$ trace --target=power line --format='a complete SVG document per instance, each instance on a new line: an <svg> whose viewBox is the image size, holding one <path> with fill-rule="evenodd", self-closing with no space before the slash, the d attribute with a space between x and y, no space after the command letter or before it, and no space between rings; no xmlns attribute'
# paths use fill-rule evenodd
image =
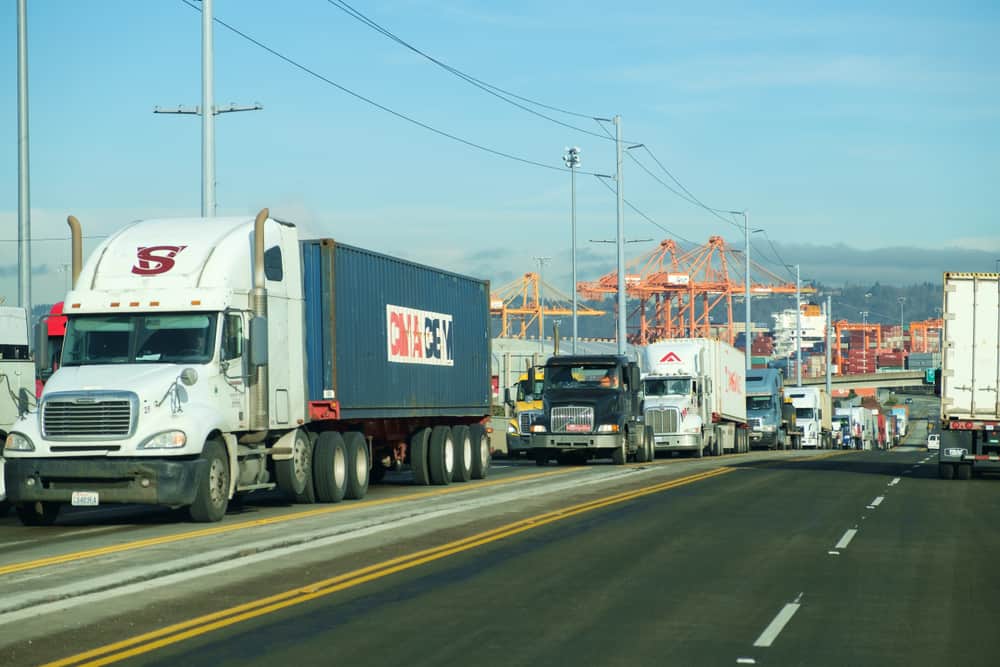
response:
<svg viewBox="0 0 1000 667"><path fill-rule="evenodd" d="M594 132L556 119L529 108L509 98L513 98L546 109L581 118L594 118L594 116L555 107L516 94L482 80L458 69L432 56L403 39L350 5L340 0L327 0L328 3L395 42L459 78L491 95L527 112L564 127L602 139L608 138Z"/></svg>
<svg viewBox="0 0 1000 667"><path fill-rule="evenodd" d="M668 229L654 220L636 207L627 199L623 199L624 203L634 212L646 220L666 233L689 244L692 247L697 246L698 244ZM596 179L601 182L604 186L614 193L616 192L601 176Z"/></svg>
<svg viewBox="0 0 1000 667"><path fill-rule="evenodd" d="M349 95L396 117L438 135L493 155L526 164L550 170L564 172L566 167L547 164L494 149L436 128L379 103L332 80L270 47L246 33L214 16L213 21L242 38L283 61L319 80ZM186 5L200 13L201 9L188 0L180 0ZM580 171L579 173L598 176L595 172Z"/></svg>
<svg viewBox="0 0 1000 667"><path fill-rule="evenodd" d="M36 242L71 241L71 237L33 237L29 240L33 243ZM81 239L103 239L107 238L107 235L96 235L92 236L82 236ZM20 241L17 239L0 239L0 243L16 243Z"/></svg>

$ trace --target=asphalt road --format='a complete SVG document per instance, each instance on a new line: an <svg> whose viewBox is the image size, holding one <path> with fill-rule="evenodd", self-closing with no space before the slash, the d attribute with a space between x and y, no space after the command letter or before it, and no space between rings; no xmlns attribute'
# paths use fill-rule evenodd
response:
<svg viewBox="0 0 1000 667"><path fill-rule="evenodd" d="M137 641L95 655L123 664L188 665L336 664L476 665L715 665L994 665L1000 648L994 620L1000 609L1000 587L993 574L1000 541L994 518L1000 508L1000 477L946 482L936 478L936 462L921 449L904 447L893 451L730 457L705 463L670 463L604 484L581 484L615 468L594 466L566 474L582 482L571 492L538 496L470 522L442 522L432 530L371 541L355 553L327 552L324 557L279 570L263 566L251 579L194 588L181 599L160 600L153 593L142 607L103 622L65 629L30 645L10 646L0 656L2 664L33 664L137 636Z"/></svg>

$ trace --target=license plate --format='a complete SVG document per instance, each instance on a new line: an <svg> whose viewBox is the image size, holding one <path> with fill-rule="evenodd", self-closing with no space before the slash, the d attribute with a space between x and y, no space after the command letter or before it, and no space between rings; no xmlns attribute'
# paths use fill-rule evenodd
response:
<svg viewBox="0 0 1000 667"><path fill-rule="evenodd" d="M950 448L945 451L947 457L962 457L965 453L963 449L952 449Z"/></svg>
<svg viewBox="0 0 1000 667"><path fill-rule="evenodd" d="M566 425L566 432L590 432L590 426L585 424L575 424L571 423Z"/></svg>
<svg viewBox="0 0 1000 667"><path fill-rule="evenodd" d="M99 506L99 497L98 492L74 491L71 497L71 505L76 506Z"/></svg>

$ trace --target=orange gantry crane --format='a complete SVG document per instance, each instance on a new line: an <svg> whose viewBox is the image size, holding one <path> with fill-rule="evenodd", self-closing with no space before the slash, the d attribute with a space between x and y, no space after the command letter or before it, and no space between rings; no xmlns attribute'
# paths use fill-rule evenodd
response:
<svg viewBox="0 0 1000 667"><path fill-rule="evenodd" d="M735 330L732 297L745 295L745 258L741 252L735 251L719 236L711 236L707 244L683 251L673 239L664 239L656 249L626 263L626 294L639 302L628 317L637 323L631 326L630 341L639 345L666 338L689 337L712 337L721 326L730 345L735 341ZM751 261L751 295L795 294L795 284L782 281L778 276ZM617 292L617 273L609 273L592 282L578 283L579 294L589 299L600 299ZM726 315L722 324L711 322L711 313L721 307ZM814 287L801 287L800 294L815 293Z"/></svg>
<svg viewBox="0 0 1000 667"><path fill-rule="evenodd" d="M537 273L530 272L524 274L521 278L499 288L491 296L490 312L492 316L500 318L500 336L525 339L532 324L537 324L536 332L540 336L544 336L544 317L549 316L572 316L571 298L550 285L541 281ZM578 303L577 313L578 317L599 316L604 315L604 311L597 310ZM515 331L514 324L518 325Z"/></svg>
<svg viewBox="0 0 1000 667"><path fill-rule="evenodd" d="M940 338L943 327L943 319L929 319L922 321L915 321L910 323L910 352L924 353L935 351L940 352Z"/></svg>

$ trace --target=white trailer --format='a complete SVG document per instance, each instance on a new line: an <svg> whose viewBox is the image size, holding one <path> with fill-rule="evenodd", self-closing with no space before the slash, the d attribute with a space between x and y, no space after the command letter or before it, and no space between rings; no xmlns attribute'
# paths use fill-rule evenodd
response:
<svg viewBox="0 0 1000 667"><path fill-rule="evenodd" d="M689 451L699 458L705 453L713 454L750 451L746 416L745 361L743 354L733 347L718 340L697 338L667 340L644 346L641 357L644 398L643 410L646 424L652 427L656 451Z"/></svg>
<svg viewBox="0 0 1000 667"><path fill-rule="evenodd" d="M940 424L939 473L942 478L969 479L974 471L1000 470L1000 273L944 273L943 321L943 353L940 390Z"/></svg>

